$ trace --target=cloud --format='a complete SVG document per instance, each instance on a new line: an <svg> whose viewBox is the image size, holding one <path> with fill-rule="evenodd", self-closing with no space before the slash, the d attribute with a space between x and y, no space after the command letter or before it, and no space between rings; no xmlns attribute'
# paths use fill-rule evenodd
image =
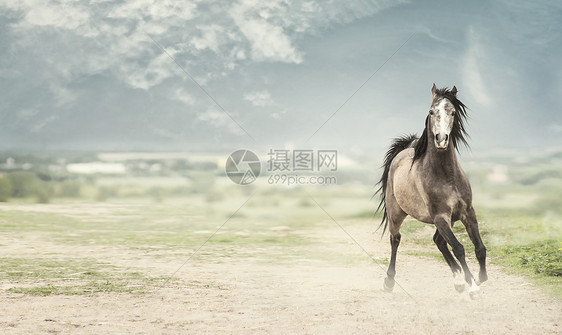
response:
<svg viewBox="0 0 562 335"><path fill-rule="evenodd" d="M89 20L89 15L85 8L65 6L62 3L49 2L36 4L30 7L20 24L20 26L51 26L66 29L75 29L84 24Z"/></svg>
<svg viewBox="0 0 562 335"><path fill-rule="evenodd" d="M256 91L248 93L244 95L244 99L250 102L254 106L262 108L274 106L273 108L269 108L265 109L271 118L276 119L280 119L282 115L286 114L287 110L283 109L279 110L279 108L272 98L270 93L266 90L262 90L260 91Z"/></svg>
<svg viewBox="0 0 562 335"><path fill-rule="evenodd" d="M147 90L161 83L168 78L173 77L178 70L175 65L166 54L162 53L150 60L146 66L147 67L133 63L124 65L122 68L124 72L126 82L133 87ZM172 55L174 53L169 51Z"/></svg>
<svg viewBox="0 0 562 335"><path fill-rule="evenodd" d="M13 79L21 87L37 89L41 92L28 101L4 103L15 105L14 114L20 111L36 124L32 131L40 131L48 125L66 120L62 117L50 116L54 110L74 109L86 114L96 108L81 103L90 100L95 89L107 82L120 91L106 95L122 97L125 102L133 90L143 90L170 101L178 101L200 111L209 107L209 100L195 87L188 92L183 88L189 80L173 61L156 46L151 37L171 54L178 63L205 88L230 75L242 76L255 71L251 66L264 62L271 63L302 64L306 59L302 42L305 37L376 13L395 4L386 0L365 0L358 3L341 0L319 1L276 0L266 1L251 0L175 2L151 0L133 0L124 2L99 0L95 1L47 0L39 3L34 0L0 0L3 45L1 77ZM208 111L191 116L193 121L197 121L238 134L242 132L230 118L220 111ZM276 106L268 91L255 91L244 97L256 107ZM36 114L28 114L25 109L38 109ZM276 118L283 114L269 111L271 117Z"/></svg>
<svg viewBox="0 0 562 335"><path fill-rule="evenodd" d="M269 115L274 119L280 119L281 115L283 115L287 113L287 110L282 110L278 112L273 112Z"/></svg>
<svg viewBox="0 0 562 335"><path fill-rule="evenodd" d="M233 122L227 114L221 111L210 109L203 113L200 113L197 117L198 120L210 125L214 126L216 128L223 129L227 129L231 133L238 135L242 135L243 131L237 124Z"/></svg>
<svg viewBox="0 0 562 335"><path fill-rule="evenodd" d="M166 21L171 20L175 22L179 20L191 20L196 14L196 9L197 5L193 2L185 1L180 1L174 2L170 1L165 2L154 0L134 0L132 1L128 1L121 5L115 7L108 16L110 17L130 19L140 21Z"/></svg>
<svg viewBox="0 0 562 335"><path fill-rule="evenodd" d="M195 104L195 99L182 87L180 87L171 92L173 93L168 97L173 100L179 101L186 105L191 106Z"/></svg>
<svg viewBox="0 0 562 335"><path fill-rule="evenodd" d="M56 84L51 84L50 89L55 99L55 107L59 107L63 106L72 102L77 99L77 94L68 88L67 87L59 86Z"/></svg>
<svg viewBox="0 0 562 335"><path fill-rule="evenodd" d="M52 80L59 75L58 85L63 87L77 78L108 71L132 87L147 90L164 82L166 78L176 75L170 71L171 60L158 57L162 53L149 38L148 34L166 48L173 49L176 60L190 72L200 71L205 73L191 73L196 77L211 80L228 75L243 62L277 62L298 64L303 62L305 56L298 46L304 34L313 34L334 24L340 24L373 14L392 5L391 1L382 0L351 3L341 0L333 0L327 3L317 1L275 0L269 1L241 0L234 3L217 1L203 5L196 2L163 2L155 0L134 0L121 3L110 1L98 1L90 3L48 0L40 3L30 0L0 0L0 8L8 9L9 16L14 19L7 24L14 36L13 46L23 51L52 47L53 43L62 45L59 50L52 48L49 61ZM207 52L213 52L211 58Z"/></svg>
<svg viewBox="0 0 562 335"><path fill-rule="evenodd" d="M179 136L177 132L171 131L171 130L151 125L149 128L152 134L154 134L160 137L175 140L182 138Z"/></svg>
<svg viewBox="0 0 562 335"><path fill-rule="evenodd" d="M39 112L35 109L30 108L26 108L21 110L17 113L17 118L22 121L24 121L33 118Z"/></svg>
<svg viewBox="0 0 562 335"><path fill-rule="evenodd" d="M16 16L20 19L13 26L19 29L25 29L33 27L45 27L49 26L64 29L75 29L87 22L90 16L87 10L81 4L75 3L71 5L67 3L47 0L42 2L38 2L30 0L4 0L0 2L0 6L11 11L25 14Z"/></svg>
<svg viewBox="0 0 562 335"><path fill-rule="evenodd" d="M231 17L240 31L250 44L252 60L260 62L279 62L299 64L303 62L305 56L297 45L303 34L314 34L336 24L344 24L360 18L370 16L386 8L401 4L403 1L391 1L385 0L353 2L341 0L321 1L272 0L268 1L250 0L239 0L229 11Z"/></svg>
<svg viewBox="0 0 562 335"><path fill-rule="evenodd" d="M244 99L251 102L254 106L261 107L270 106L274 104L274 103L269 92L267 91L256 91L246 94L245 93Z"/></svg>
<svg viewBox="0 0 562 335"><path fill-rule="evenodd" d="M263 6L256 6L259 2L249 1L243 1L232 7L231 16L242 33L251 44L252 58L257 61L278 61L288 63L301 63L303 59L301 53L296 49L288 35L286 35L282 26L273 24L268 22L269 14L267 14L268 8Z"/></svg>
<svg viewBox="0 0 562 335"><path fill-rule="evenodd" d="M219 52L219 36L224 32L223 28L215 24L211 25L207 25L198 27L199 31L200 31L201 35L200 37L195 37L191 40L191 44L198 50L210 49L215 52Z"/></svg>
<svg viewBox="0 0 562 335"><path fill-rule="evenodd" d="M52 115L47 115L41 118L40 118L31 125L31 132L38 132L40 131L48 125L58 119L58 115L54 114L50 114Z"/></svg>
<svg viewBox="0 0 562 335"><path fill-rule="evenodd" d="M461 62L463 86L470 96L478 103L484 106L490 105L491 99L487 92L481 69L485 56L484 51L479 41L478 36L472 27L469 27L467 34L468 46Z"/></svg>

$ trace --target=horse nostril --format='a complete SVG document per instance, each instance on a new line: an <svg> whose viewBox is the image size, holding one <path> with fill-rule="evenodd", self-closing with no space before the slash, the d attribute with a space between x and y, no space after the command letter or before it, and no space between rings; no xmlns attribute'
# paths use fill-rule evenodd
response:
<svg viewBox="0 0 562 335"><path fill-rule="evenodd" d="M448 140L448 134L442 135L443 134L438 134L434 137L436 137L436 142L439 143L440 143L444 141Z"/></svg>

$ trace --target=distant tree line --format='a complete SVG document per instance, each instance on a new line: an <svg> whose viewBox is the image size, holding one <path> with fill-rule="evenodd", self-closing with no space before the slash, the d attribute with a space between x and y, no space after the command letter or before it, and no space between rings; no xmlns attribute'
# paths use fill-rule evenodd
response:
<svg viewBox="0 0 562 335"><path fill-rule="evenodd" d="M55 195L63 197L78 197L80 194L80 182L71 180L63 181L58 188L56 193L48 175L26 171L17 171L4 174L0 176L0 202L5 202L12 198L35 198L38 203L48 203L51 197Z"/></svg>
<svg viewBox="0 0 562 335"><path fill-rule="evenodd" d="M19 171L9 173L0 178L0 201L4 202L11 198L22 198L35 197L39 203L49 203L50 193L48 184L37 177L36 173L30 172Z"/></svg>

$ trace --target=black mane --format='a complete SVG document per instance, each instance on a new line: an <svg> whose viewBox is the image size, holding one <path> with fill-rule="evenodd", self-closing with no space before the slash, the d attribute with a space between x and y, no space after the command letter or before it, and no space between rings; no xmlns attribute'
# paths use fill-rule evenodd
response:
<svg viewBox="0 0 562 335"><path fill-rule="evenodd" d="M467 118L466 107L456 96L451 90L445 87L446 88L437 89L435 93L437 98L439 97L448 99L452 103L455 108L456 112L453 125L450 136L453 146L459 152L459 144L462 143L466 148L470 148L467 142L468 135L465 129L464 124ZM415 147L414 161L422 157L426 151L428 143L428 129L429 115L425 122L425 128Z"/></svg>

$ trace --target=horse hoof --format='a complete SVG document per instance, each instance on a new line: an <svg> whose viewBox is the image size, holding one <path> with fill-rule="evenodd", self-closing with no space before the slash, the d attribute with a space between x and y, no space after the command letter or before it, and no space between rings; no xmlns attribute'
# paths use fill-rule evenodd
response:
<svg viewBox="0 0 562 335"><path fill-rule="evenodd" d="M479 299L480 295L480 291L472 291L474 292L469 292L470 297L472 300L476 300Z"/></svg>
<svg viewBox="0 0 562 335"><path fill-rule="evenodd" d="M457 292L462 293L465 289L465 281L464 277L461 272L457 272L455 273L454 274L454 285Z"/></svg>
<svg viewBox="0 0 562 335"><path fill-rule="evenodd" d="M388 278L387 276L384 281L383 287L386 292L392 292L394 287L395 283L394 279Z"/></svg>
<svg viewBox="0 0 562 335"><path fill-rule="evenodd" d="M469 289L469 294L471 298L471 299L475 300L479 298L480 294L480 289L478 285L476 283L474 279L473 278L472 283Z"/></svg>
<svg viewBox="0 0 562 335"><path fill-rule="evenodd" d="M479 282L480 284L488 280L488 277L486 273L480 273L479 276Z"/></svg>

